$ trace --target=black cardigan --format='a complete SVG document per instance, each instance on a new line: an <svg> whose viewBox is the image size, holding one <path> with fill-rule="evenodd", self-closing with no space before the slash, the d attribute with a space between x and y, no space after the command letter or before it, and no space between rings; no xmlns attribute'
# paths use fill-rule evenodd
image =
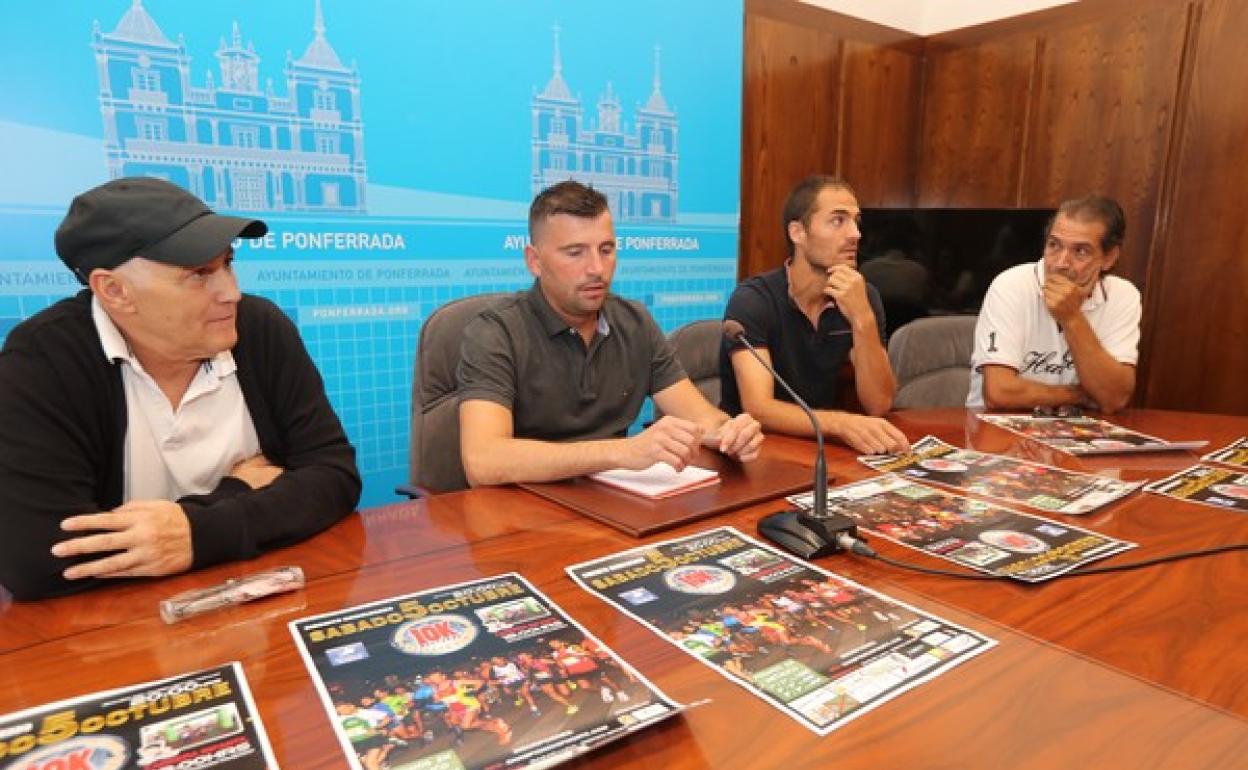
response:
<svg viewBox="0 0 1248 770"><path fill-rule="evenodd" d="M20 600L69 593L102 584L102 579L65 580L60 573L71 564L101 557L56 558L49 552L53 544L69 537L58 526L68 516L112 509L122 504L125 435L128 421L120 365L105 358L91 315L91 293L85 290L50 307L12 329L0 354L0 583ZM324 529L353 510L359 499L360 481L351 445L328 401L320 377L293 324L275 305L261 298L244 295L237 309L238 342L233 350L239 382L266 459L286 469L271 485L254 491L238 478L225 477L211 493L178 500L190 521L194 568L255 556L262 551L296 542Z"/></svg>

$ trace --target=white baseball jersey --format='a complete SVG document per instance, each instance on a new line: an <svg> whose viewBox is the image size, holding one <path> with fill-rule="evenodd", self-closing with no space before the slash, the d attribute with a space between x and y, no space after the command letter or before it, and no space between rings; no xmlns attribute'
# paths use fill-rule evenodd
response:
<svg viewBox="0 0 1248 770"><path fill-rule="evenodd" d="M1066 385L1078 383L1075 363L1063 333L1045 305L1043 291L1045 277L1043 260L1009 268L998 275L990 285L976 324L971 380L966 406L984 407L981 368L987 364L1000 364L1014 369L1024 378L1052 385ZM1103 347L1115 360L1132 365L1137 363L1141 312L1140 293L1132 283L1115 276L1104 276L1081 308Z"/></svg>

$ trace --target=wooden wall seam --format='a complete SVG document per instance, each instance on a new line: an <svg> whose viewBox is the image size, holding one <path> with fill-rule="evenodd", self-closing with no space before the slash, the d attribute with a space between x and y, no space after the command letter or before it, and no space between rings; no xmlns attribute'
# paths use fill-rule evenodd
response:
<svg viewBox="0 0 1248 770"><path fill-rule="evenodd" d="M1041 78L1046 41L1043 36L1038 36L1033 43L1033 54L1027 89L1026 106L1023 117L1023 132L1019 148L1018 166L1019 171L1015 194L1014 207L1023 207L1024 193L1027 174L1027 161L1031 130L1031 124L1034 100L1035 90Z"/></svg>
<svg viewBox="0 0 1248 770"><path fill-rule="evenodd" d="M836 57L837 65L837 109L836 148L832 171L835 176L844 178L843 164L844 160L845 142L846 80L846 44L843 37L837 40L837 53Z"/></svg>
<svg viewBox="0 0 1248 770"><path fill-rule="evenodd" d="M1144 320L1140 343L1141 358L1146 364L1137 370L1138 376L1136 398L1140 403L1149 403L1153 385L1152 368L1153 357L1152 353L1157 337L1156 326L1154 322L1155 310L1164 295L1164 271L1162 267L1168 252L1166 241L1171 214L1179 186L1178 174L1181 162L1192 76L1193 60L1197 46L1202 8L1200 0L1188 2L1183 50L1179 63L1180 69L1176 84L1168 143L1148 256L1143 302L1146 316Z"/></svg>
<svg viewBox="0 0 1248 770"><path fill-rule="evenodd" d="M917 205L919 198L920 170L923 166L924 156L923 152L924 144L918 139L923 136L926 129L928 68L927 64L928 54L925 40L923 50L919 60L919 75L917 79L918 92L916 101L918 118L912 134L914 138L911 160L915 172L911 181L910 194L911 205Z"/></svg>

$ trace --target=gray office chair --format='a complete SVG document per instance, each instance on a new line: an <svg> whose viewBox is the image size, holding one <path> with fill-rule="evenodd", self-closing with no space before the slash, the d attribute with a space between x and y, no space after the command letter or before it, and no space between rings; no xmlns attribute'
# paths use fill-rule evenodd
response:
<svg viewBox="0 0 1248 770"><path fill-rule="evenodd" d="M894 409L957 407L965 404L969 388L974 331L977 317L972 315L936 316L917 319L899 328L889 340L888 354L898 385L894 403Z"/></svg>
<svg viewBox="0 0 1248 770"><path fill-rule="evenodd" d="M722 322L718 320L702 320L689 323L673 331L667 338L674 349L676 357L693 383L712 405L718 406L721 398L721 385L719 373L719 358ZM655 419L662 415L656 406Z"/></svg>
<svg viewBox="0 0 1248 770"><path fill-rule="evenodd" d="M459 490L468 487L460 456L456 371L460 358L464 327L484 309L508 293L489 293L454 300L438 308L430 315L421 328L415 360L412 389L409 472L410 486L399 487L398 492L415 497L427 493Z"/></svg>

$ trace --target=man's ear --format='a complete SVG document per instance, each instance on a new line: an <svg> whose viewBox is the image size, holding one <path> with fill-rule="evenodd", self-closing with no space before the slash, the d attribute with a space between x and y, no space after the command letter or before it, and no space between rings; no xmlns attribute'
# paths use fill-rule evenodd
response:
<svg viewBox="0 0 1248 770"><path fill-rule="evenodd" d="M117 312L126 312L132 304L129 287L125 280L113 270L98 268L92 271L88 277L88 285L95 296L106 309Z"/></svg>
<svg viewBox="0 0 1248 770"><path fill-rule="evenodd" d="M537 278L541 278L541 266L537 250L532 244L526 244L524 248L524 255L526 266L531 274Z"/></svg>
<svg viewBox="0 0 1248 770"><path fill-rule="evenodd" d="M792 220L787 225L787 229L790 241L795 245L804 242L805 234L805 228L800 220Z"/></svg>
<svg viewBox="0 0 1248 770"><path fill-rule="evenodd" d="M1101 270L1102 275L1110 272L1118 260L1121 255L1121 245L1117 245L1106 251L1103 264Z"/></svg>

